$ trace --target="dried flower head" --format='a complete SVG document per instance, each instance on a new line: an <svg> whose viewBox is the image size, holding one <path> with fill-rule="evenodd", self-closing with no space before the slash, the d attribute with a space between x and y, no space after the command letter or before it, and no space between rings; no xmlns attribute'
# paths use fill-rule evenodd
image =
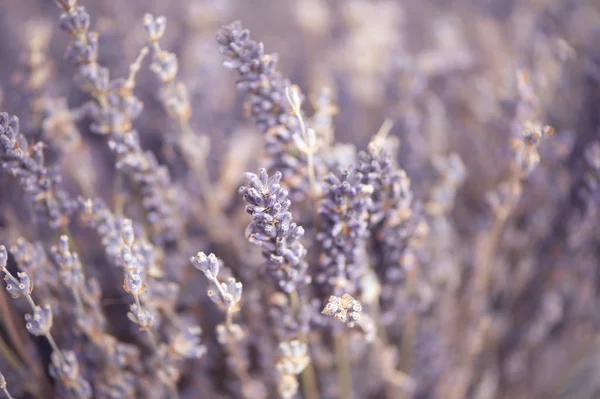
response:
<svg viewBox="0 0 600 399"><path fill-rule="evenodd" d="M310 361L308 354L308 348L306 344L297 340L294 340L289 342L282 342L279 346L279 350L281 358L277 365L279 371L285 374L299 375L306 367Z"/></svg>
<svg viewBox="0 0 600 399"><path fill-rule="evenodd" d="M163 16L155 17L151 14L145 14L144 19L144 26L148 34L149 38L151 42L156 42L160 40L163 36L166 30L166 18Z"/></svg>
<svg viewBox="0 0 600 399"><path fill-rule="evenodd" d="M17 272L18 279L9 274L5 275L4 279L6 282L6 289L13 299L19 298L22 296L26 297L30 295L33 289L33 284L29 277L27 273L23 272Z"/></svg>
<svg viewBox="0 0 600 399"><path fill-rule="evenodd" d="M237 281L233 278L229 278L224 282L220 282L212 281L209 289L207 293L210 299L216 304L224 309L233 308L238 304L241 298L243 287L242 283Z"/></svg>
<svg viewBox="0 0 600 399"><path fill-rule="evenodd" d="M38 220L47 221L51 228L58 228L67 224L71 214L75 209L76 204L65 191L60 188L61 178L57 171L45 165L44 144L39 142L30 147L25 137L19 130L19 119L15 116L10 117L7 113L0 113L0 161L3 169L18 177L21 186L24 191L26 200L29 204L34 215Z"/></svg>
<svg viewBox="0 0 600 399"><path fill-rule="evenodd" d="M40 336L49 334L53 324L53 315L51 307L48 305L44 305L43 307L35 306L33 310L33 315L29 314L25 314L26 326L27 330L33 335Z"/></svg>
<svg viewBox="0 0 600 399"><path fill-rule="evenodd" d="M141 307L136 304L132 304L130 307L130 310L127 314L128 317L133 323L138 325L141 331L148 330L152 327L155 319L155 315L151 310L147 309Z"/></svg>
<svg viewBox="0 0 600 399"><path fill-rule="evenodd" d="M354 327L361 318L362 307L361 303L350 295L346 293L340 297L334 296L330 296L327 303L321 313L328 316L333 316L338 320L348 325L348 327Z"/></svg>
<svg viewBox="0 0 600 399"><path fill-rule="evenodd" d="M251 173L246 174L247 185L241 187L239 191L247 203L246 212L252 216L253 220L246 229L246 234L250 242L261 247L266 267L267 273L280 289L289 293L310 282L310 278L306 273L308 267L304 258L306 250L299 240L304 234L304 229L296 224L289 210L291 203L288 197L288 191L280 185L282 174L277 172L270 177L265 169L260 169L259 175Z"/></svg>
<svg viewBox="0 0 600 399"><path fill-rule="evenodd" d="M277 70L277 56L265 54L263 44L250 39L250 32L242 27L241 22L237 21L220 29L217 37L221 54L228 58L224 66L238 71L240 78L237 83L238 89L247 93L245 108L265 135L270 173L280 171L284 180L294 192L303 193L309 191L308 176L304 169L307 162L306 154L313 145L315 140L297 147L294 142L301 143L302 131L298 117L302 98L296 85L288 92L289 83ZM300 147L308 151L300 152Z"/></svg>
<svg viewBox="0 0 600 399"><path fill-rule="evenodd" d="M199 252L196 256L190 258L190 260L194 266L205 274L206 278L210 281L214 280L217 276L219 272L219 262L215 255L211 253L207 257L204 252Z"/></svg>
<svg viewBox="0 0 600 399"><path fill-rule="evenodd" d="M60 238L59 245L51 247L51 252L55 261L60 266L60 276L64 285L78 291L83 288L85 280L81 263L77 254L73 253L69 250L69 244L67 236L63 235Z"/></svg>
<svg viewBox="0 0 600 399"><path fill-rule="evenodd" d="M316 278L317 283L326 285L330 293L333 288L335 293L347 290L352 291L364 272L366 261L366 241L370 234L368 227L368 211L371 205L372 186L363 184L361 172L349 171L344 171L338 176L331 174L326 177L327 193L320 206L319 211L324 229L317 236L323 250L321 261L321 269Z"/></svg>
<svg viewBox="0 0 600 399"><path fill-rule="evenodd" d="M201 337L202 329L198 326L192 326L177 333L172 343L173 350L179 355L186 358L201 358L206 352L206 347L201 344L200 335Z"/></svg>
<svg viewBox="0 0 600 399"><path fill-rule="evenodd" d="M282 398L292 398L297 393L299 385L296 377L306 368L310 361L308 354L308 348L306 344L297 340L279 343L279 354L280 358L276 365L276 369L278 373L278 391Z"/></svg>

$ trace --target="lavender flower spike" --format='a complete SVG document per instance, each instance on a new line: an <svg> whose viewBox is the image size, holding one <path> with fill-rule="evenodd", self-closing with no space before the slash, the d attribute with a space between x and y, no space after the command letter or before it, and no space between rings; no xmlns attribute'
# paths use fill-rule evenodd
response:
<svg viewBox="0 0 600 399"><path fill-rule="evenodd" d="M289 209L291 203L288 197L289 191L279 185L282 175L279 171L269 177L265 169L260 169L259 175L251 173L246 174L247 185L240 188L240 192L247 203L246 212L252 216L253 220L246 229L246 234L250 242L260 246L265 259L267 272L283 291L290 293L296 290L296 287L310 282L310 277L305 274L308 267L305 259L306 249L298 240L304 235L304 229L296 224Z"/></svg>

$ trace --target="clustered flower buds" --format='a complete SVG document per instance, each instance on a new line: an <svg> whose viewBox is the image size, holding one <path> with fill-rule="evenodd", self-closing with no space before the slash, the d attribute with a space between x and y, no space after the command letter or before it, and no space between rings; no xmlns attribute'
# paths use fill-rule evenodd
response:
<svg viewBox="0 0 600 399"><path fill-rule="evenodd" d="M350 295L346 293L339 297L333 295L330 296L326 305L321 313L328 316L333 316L338 320L348 325L348 327L354 327L361 317L362 307L361 303Z"/></svg>
<svg viewBox="0 0 600 399"><path fill-rule="evenodd" d="M395 165L392 154L388 149L387 139L386 135L377 133L369 144L367 150L359 153L356 169L361 173L362 178L361 182L372 187L371 202L368 211L368 222L374 244L380 249L374 262L373 267L382 285L380 299L382 311L386 312L392 310L395 299L398 295L399 288L403 286L407 270L415 267L417 261L416 250L422 243L428 232L428 227L421 213L420 204L414 202L411 181L406 172Z"/></svg>
<svg viewBox="0 0 600 399"><path fill-rule="evenodd" d="M210 288L207 293L210 299L216 304L226 309L231 308L238 304L241 299L241 297L243 286L241 282L237 282L234 278L229 278L224 282L213 281L210 286Z"/></svg>
<svg viewBox="0 0 600 399"><path fill-rule="evenodd" d="M513 140L513 146L514 156L513 163L519 175L525 177L529 175L538 165L540 161L540 156L538 150L540 144L543 137L553 134L554 130L551 126L543 125L529 121L526 121L523 125L523 129L521 137L518 137Z"/></svg>
<svg viewBox="0 0 600 399"><path fill-rule="evenodd" d="M33 284L30 279L26 272L17 272L17 280L12 275L8 274L5 275L4 279L6 282L6 289L12 298L15 299L19 298L22 296L26 297L30 295L33 289Z"/></svg>
<svg viewBox="0 0 600 399"><path fill-rule="evenodd" d="M166 30L166 19L163 15L155 18L152 14L145 14L144 19L144 26L148 34L150 42L158 42L163 36Z"/></svg>
<svg viewBox="0 0 600 399"><path fill-rule="evenodd" d="M33 315L29 314L25 314L26 326L27 330L33 335L40 336L49 334L53 324L53 316L52 311L49 305L43 306L45 307L35 306L33 310Z"/></svg>
<svg viewBox="0 0 600 399"><path fill-rule="evenodd" d="M364 271L366 260L366 241L369 236L368 223L368 211L371 206L372 187L361 183L362 177L361 172L345 171L338 176L331 174L326 177L327 189L326 197L322 200L319 211L324 229L317 236L323 250L323 254L321 258L321 270L316 279L317 283L326 285L330 293L332 288L335 293L356 289L348 286L359 281Z"/></svg>
<svg viewBox="0 0 600 399"><path fill-rule="evenodd" d="M248 93L245 102L245 108L266 137L266 146L270 172L281 171L284 180L294 192L303 193L308 191L307 177L304 169L307 162L306 154L313 151L316 144L313 132L308 136L312 138L307 143L303 138L299 121L297 117L302 100L298 89L294 90L289 102L286 90L290 85L277 69L277 56L265 54L263 44L250 39L250 34L238 21L222 28L217 36L221 54L228 58L224 65L229 68L237 70L240 75L237 85L240 90Z"/></svg>
<svg viewBox="0 0 600 399"><path fill-rule="evenodd" d="M159 78L164 83L168 83L173 82L177 75L178 71L178 60L176 55L161 49L158 43L164 34L166 27L166 19L164 16L154 17L150 14L146 14L144 17L144 26L148 34L150 42L154 48L153 60L150 68Z"/></svg>
<svg viewBox="0 0 600 399"><path fill-rule="evenodd" d="M209 287L207 291L207 295L217 306L225 311L225 323L219 323L215 328L217 340L225 349L229 355L231 363L235 365L233 368L236 373L242 376L241 378L246 385L242 387L242 390L247 389L249 383L245 368L241 366L244 362L238 349L238 345L246 335L241 326L233 322L233 312L239 311L243 288L243 284L237 281L232 277L228 278L225 282L220 281L218 277L219 273L223 268L220 263L219 259L212 253L207 256L204 252L198 252L197 255L190 258L191 263L199 270L203 272L209 281Z"/></svg>
<svg viewBox="0 0 600 399"><path fill-rule="evenodd" d="M19 119L15 116L10 117L7 113L0 113L0 163L2 167L18 178L21 186L25 193L26 200L29 204L34 215L37 219L47 221L52 228L58 228L66 224L70 215L75 209L76 203L60 188L61 177L55 170L45 166L44 147L42 142L37 143L30 147L25 137L19 130Z"/></svg>
<svg viewBox="0 0 600 399"><path fill-rule="evenodd" d="M219 261L215 255L211 253L207 256L204 252L198 252L198 254L190 258L191 263L199 270L205 274L210 283L207 293L211 300L220 307L228 311L234 310L239 303L241 299L243 288L242 283L235 280L232 276L225 281L219 281L218 276L220 268Z"/></svg>
<svg viewBox="0 0 600 399"><path fill-rule="evenodd" d="M211 282L216 279L219 271L219 262L216 256L212 253L208 256L203 252L198 252L198 254L190 259L192 263L196 268L204 273L207 279Z"/></svg>
<svg viewBox="0 0 600 399"><path fill-rule="evenodd" d="M125 291L134 297L135 303L130 306L130 311L128 314L129 319L140 327L140 330L147 330L151 328L155 317L152 310L142 307L139 296L143 294L146 288L146 284L144 280L146 273L142 263L133 252L134 236L132 220L126 219L122 222L121 231L121 236L123 245L119 262L125 273L123 287Z"/></svg>
<svg viewBox="0 0 600 399"><path fill-rule="evenodd" d="M139 326L140 331L145 331L150 329L155 321L155 317L153 312L149 309L144 308L135 304L130 305L130 310L127 314L130 321Z"/></svg>
<svg viewBox="0 0 600 399"><path fill-rule="evenodd" d="M70 251L68 237L63 234L60 238L59 245L51 247L51 252L60 269L60 276L64 285L71 288L81 311L82 309L80 294L85 284L85 277L81 263L77 254Z"/></svg>
<svg viewBox="0 0 600 399"><path fill-rule="evenodd" d="M299 385L297 380L297 376L302 373L309 363L310 359L308 355L308 348L306 344L297 340L280 343L279 348L280 359L276 364L276 368L278 372L278 391L282 398L287 399L293 398L298 391Z"/></svg>
<svg viewBox="0 0 600 399"><path fill-rule="evenodd" d="M304 258L306 250L299 240L304 234L304 229L296 224L289 210L291 203L288 197L288 191L280 185L282 174L277 172L270 176L267 173L266 169L260 169L259 174L246 173L247 186L242 186L239 190L247 204L246 212L252 216L253 220L246 229L246 234L251 243L261 246L267 272L280 289L288 293L294 292L297 288L310 282L310 278L306 273L308 266Z"/></svg>
<svg viewBox="0 0 600 399"><path fill-rule="evenodd" d="M172 241L181 227L181 220L175 211L177 195L176 188L171 182L168 170L158 162L153 153L142 149L138 133L133 127L133 120L139 116L143 108L143 103L132 93L135 86L135 76L141 67L142 61L148 52L148 48L143 48L135 61L130 67L130 75L125 79L110 79L108 69L97 63L98 43L98 33L89 31L89 15L83 6L75 6L76 1L64 2L60 1L56 4L63 10L61 17L61 27L73 37L73 41L69 48L68 56L78 65L77 80L83 90L97 100L89 105L89 112L94 122L91 127L94 132L109 136L109 147L115 156L117 168L130 178L139 188L143 199L142 204L146 214L146 218L151 227L151 235L154 242ZM161 57L153 64L164 74L174 74L172 57ZM161 33L160 23L153 23L151 29L155 36Z"/></svg>
<svg viewBox="0 0 600 399"><path fill-rule="evenodd" d="M6 288L12 297L16 299L22 296L26 298L32 310L32 314L25 314L26 328L29 333L36 336L44 336L48 341L52 349L50 373L54 377L60 380L63 384L66 390L73 393L79 398L86 399L91 398L92 394L90 384L79 374L79 366L74 352L70 351L63 351L59 349L51 333L54 321L52 309L48 304L41 306L36 304L31 296L33 286L26 273L18 272L19 279L15 278L6 267L7 263L7 252L4 246L0 244L0 267L5 274Z"/></svg>

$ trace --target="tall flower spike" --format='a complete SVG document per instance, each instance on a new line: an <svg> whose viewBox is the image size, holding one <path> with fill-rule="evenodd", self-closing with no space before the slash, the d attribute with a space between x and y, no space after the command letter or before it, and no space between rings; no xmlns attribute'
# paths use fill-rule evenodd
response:
<svg viewBox="0 0 600 399"><path fill-rule="evenodd" d="M385 303L384 307L396 298L399 286L403 284L405 280L406 268L413 266L415 259L414 250L428 230L427 226L421 214L420 205L415 203L410 179L404 170L394 164L393 157L386 145L386 138L387 132L382 130L370 142L366 151L361 151L358 156L358 162L356 168L362 176L362 183L372 187L371 202L369 209L368 221L374 244L378 248L376 261L373 266L382 284L381 300Z"/></svg>
<svg viewBox="0 0 600 399"><path fill-rule="evenodd" d="M178 211L180 196L172 182L167 168L159 164L154 154L142 148L138 132L134 129L133 122L142 112L143 104L134 94L135 78L143 60L148 53L148 48L142 48L137 58L130 66L128 78L110 79L109 70L97 63L98 45L98 33L89 31L89 15L84 6L76 6L77 1L57 1L58 7L62 9L61 20L61 28L71 35L73 41L68 48L68 56L77 66L76 80L81 88L95 100L88 108L89 114L93 120L91 130L95 133L108 136L108 145L116 159L116 168L138 186L142 199L142 206L145 212L146 220L150 228L152 241L158 243L175 240L183 222Z"/></svg>
<svg viewBox="0 0 600 399"><path fill-rule="evenodd" d="M5 279L7 282L7 289L13 298L24 296L32 310L32 314L25 314L26 328L29 333L36 336L44 336L49 343L52 349L52 366L55 370L62 369L66 374L59 376L65 388L69 391L75 393L78 398L86 399L91 398L91 390L89 387L89 383L82 378L78 377L76 382L71 379L63 379L67 374L72 376L79 375L78 369L74 355L61 351L51 333L53 322L53 313L50 305L38 306L34 301L31 295L33 287L26 273L20 272L17 274L19 279L13 276L6 268L6 262L7 254L4 246L0 246L0 266L5 275ZM51 367L51 372L55 377L59 374L54 374Z"/></svg>
<svg viewBox="0 0 600 399"><path fill-rule="evenodd" d="M293 139L302 137L302 131L298 118L293 115L291 105L285 90L290 86L288 81L282 77L277 68L277 55L265 54L263 44L250 39L250 32L242 27L241 22L237 21L220 29L216 40L220 46L220 53L228 58L224 65L229 68L236 69L240 76L237 83L238 89L246 93L245 107L247 114L251 115L257 125L266 138L266 148L268 156L268 168L270 172L281 171L285 182L294 192L305 193L310 189L306 170L307 162L306 154L297 147ZM302 102L299 91L295 91L294 103L298 105Z"/></svg>
<svg viewBox="0 0 600 399"><path fill-rule="evenodd" d="M43 143L39 142L29 147L27 140L19 130L19 119L15 116L10 117L7 113L0 113L0 160L2 167L14 176L19 177L19 182L25 193L25 199L29 204L36 219L47 222L50 227L55 229L67 224L71 213L75 210L76 204L74 200L69 197L67 193L60 188L61 176L54 170L45 166L45 160L43 151L44 147Z"/></svg>
<svg viewBox="0 0 600 399"><path fill-rule="evenodd" d="M146 271L143 264L134 251L134 244L135 238L132 221L129 219L124 219L121 224L121 237L122 243L121 254L118 260L120 265L124 271L124 278L123 287L125 291L133 296L135 303L130 306L130 311L127 315L130 320L135 324L139 325L140 330L144 331L148 330L153 341L153 336L150 330L155 320L154 312L149 308L142 306L140 297L145 291L147 287L145 280L146 276Z"/></svg>
<svg viewBox="0 0 600 399"><path fill-rule="evenodd" d="M276 172L270 177L265 169L260 169L259 175L251 173L246 174L247 185L240 188L240 192L247 203L246 212L252 216L253 220L246 229L246 234L250 242L261 247L266 266L267 272L273 280L284 292L291 293L298 287L310 282L310 277L306 274L308 266L305 260L306 250L299 240L304 235L304 229L296 224L289 209L290 203L287 190L281 187L280 182L283 174Z"/></svg>
<svg viewBox="0 0 600 399"><path fill-rule="evenodd" d="M364 267L366 263L365 253L366 249L366 241L369 236L367 220L371 202L372 187L361 183L362 176L359 172L345 171L338 176L331 174L326 178L327 188L327 193L321 204L319 211L323 227L317 238L321 243L323 254L321 259L322 267L316 279L317 283L327 285L330 293L332 288L335 295L340 295L344 291L354 292L356 284L364 271Z"/></svg>

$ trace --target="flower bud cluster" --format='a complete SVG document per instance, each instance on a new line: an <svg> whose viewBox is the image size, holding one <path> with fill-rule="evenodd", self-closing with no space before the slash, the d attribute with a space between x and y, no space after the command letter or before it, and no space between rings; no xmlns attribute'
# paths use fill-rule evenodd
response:
<svg viewBox="0 0 600 399"><path fill-rule="evenodd" d="M17 280L7 268L8 255L5 247L0 244L0 269L5 275L6 289L15 300L21 296L26 298L32 310L32 314L25 314L26 328L29 333L36 336L44 336L48 341L52 349L50 373L54 377L60 380L63 384L66 390L75 394L78 398L87 399L92 397L92 392L89 383L80 375L78 362L74 352L68 351L63 351L59 349L51 333L54 320L52 310L50 305L39 306L34 301L31 295L34 286L25 272L17 272L18 279Z"/></svg>
<svg viewBox="0 0 600 399"><path fill-rule="evenodd" d="M26 273L32 281L36 282L35 286L38 297L43 299L53 306L58 305L57 294L62 291L62 286L60 282L60 276L48 258L45 250L41 242L31 243L20 236L10 248L10 251L19 269Z"/></svg>
<svg viewBox="0 0 600 399"><path fill-rule="evenodd" d="M248 389L249 379L246 368L246 363L240 351L240 345L245 336L245 332L240 325L233 322L233 313L239 310L243 287L242 283L237 281L231 277L224 282L219 280L219 273L224 271L220 260L212 253L207 256L204 252L198 252L197 255L190 258L191 263L199 270L203 272L210 283L207 293L209 297L217 306L225 311L225 323L219 323L216 327L216 334L217 340L223 347L229 356L228 361L229 366L233 372L239 376L242 381L242 385L241 390Z"/></svg>
<svg viewBox="0 0 600 399"><path fill-rule="evenodd" d="M538 165L540 161L540 155L538 149L542 139L546 136L554 133L554 129L550 126L542 124L539 120L541 112L540 102L533 86L533 83L527 70L519 70L517 73L517 87L519 96L517 104L517 110L513 128L515 137L512 143L513 154L512 165L518 177L523 178L527 177Z"/></svg>
<svg viewBox="0 0 600 399"><path fill-rule="evenodd" d="M278 373L278 391L282 398L287 399L293 398L297 394L299 386L297 378L309 364L310 360L308 353L308 348L306 344L297 340L280 343L279 348L280 359L276 364L276 369Z"/></svg>
<svg viewBox="0 0 600 399"><path fill-rule="evenodd" d="M166 18L163 16L155 17L150 14L146 14L144 17L144 26L148 34L151 43L154 49L153 59L150 68L163 83L170 83L174 81L178 72L178 60L175 54L169 52L161 49L159 43L165 32L166 28Z"/></svg>
<svg viewBox="0 0 600 399"><path fill-rule="evenodd" d="M375 261L373 267L382 283L381 292L381 300L385 312L391 302L397 297L398 289L405 281L406 270L416 267L416 249L423 241L428 232L428 227L421 213L419 204L414 203L410 180L405 171L399 168L394 164L392 156L386 149L386 136L377 134L369 144L367 150L359 153L356 169L362 174L362 183L373 187L369 212L369 225L374 243L378 249L378 257Z"/></svg>
<svg viewBox="0 0 600 399"><path fill-rule="evenodd" d="M61 282L72 290L79 306L79 310L83 310L81 306L80 292L85 288L85 277L81 263L77 254L70 251L69 246L69 241L67 235L61 235L58 246L53 246L51 249L51 253L55 261L58 265L60 269L60 276Z"/></svg>
<svg viewBox="0 0 600 399"><path fill-rule="evenodd" d="M131 219L126 219L122 221L121 230L121 237L123 245L121 250L121 254L118 259L119 265L123 268L124 274L123 289L134 297L135 303L130 306L130 311L128 314L129 319L140 327L140 330L147 330L151 328L154 322L155 316L151 309L142 307L139 297L144 293L146 286L144 279L146 272L141 261L137 258L133 251L133 246L135 237L133 229L133 225Z"/></svg>
<svg viewBox="0 0 600 399"><path fill-rule="evenodd" d="M50 333L53 323L53 316L51 308L49 305L45 305L42 307L38 306L34 306L33 311L33 315L29 314L25 314L26 327L29 333L36 336L44 336Z"/></svg>
<svg viewBox="0 0 600 399"><path fill-rule="evenodd" d="M333 316L338 320L350 327L354 327L361 318L362 307L361 303L350 295L346 293L339 297L333 295L330 296L326 305L321 313L328 316Z"/></svg>
<svg viewBox="0 0 600 399"><path fill-rule="evenodd" d="M237 21L222 28L217 35L217 41L220 46L220 51L227 59L225 66L232 69L236 69L240 76L237 85L239 90L248 93L245 102L245 108L248 114L252 116L255 122L266 137L266 147L270 171L281 171L284 180L293 191L306 192L308 188L305 168L307 160L306 155L296 144L302 136L299 120L290 113L292 104L287 100L286 92L289 82L283 78L277 68L277 56L265 54L263 44L250 39L250 33ZM301 103L302 98L298 97L297 106Z"/></svg>
<svg viewBox="0 0 600 399"><path fill-rule="evenodd" d="M283 174L277 172L270 176L267 173L266 169L260 169L259 174L247 173L246 177L247 185L240 188L240 192L247 203L246 212L252 216L253 220L246 229L246 234L250 242L261 247L268 274L281 290L289 294L298 288L310 282L310 277L306 274L308 266L305 260L306 250L299 240L304 234L304 229L296 224L289 210L291 203L288 197L288 191L279 184Z"/></svg>
<svg viewBox="0 0 600 399"><path fill-rule="evenodd" d="M89 106L89 112L94 122L91 127L94 132L109 136L109 147L116 158L116 166L139 187L147 220L152 230L152 238L155 243L174 240L181 227L182 222L177 213L177 188L171 183L168 170L159 164L155 156L151 152L142 150L138 133L133 127L133 121L142 113L143 103L132 94L135 86L135 77L149 49L143 48L135 62L130 67L130 73L127 79L110 79L108 69L98 64L97 60L98 46L98 33L89 31L90 16L83 6L76 6L76 0L58 2L58 6L63 10L61 17L61 27L75 39L69 47L68 56L78 65L77 80L83 90L92 96L97 101Z"/></svg>
<svg viewBox="0 0 600 399"><path fill-rule="evenodd" d="M121 236L121 220L110 211L103 201L98 199L94 200L90 199L80 200L80 217L83 224L95 230L100 237L106 255L113 264L118 264L118 258L121 253L123 242Z"/></svg>
<svg viewBox="0 0 600 399"><path fill-rule="evenodd" d="M321 258L321 270L316 279L317 283L326 285L329 292L333 291L338 295L344 291L353 291L357 288L352 285L359 281L364 271L366 263L366 242L369 237L368 222L369 210L371 206L372 186L363 184L361 173L350 170L341 172L339 176L331 174L326 177L327 191L325 196L320 205L319 213L323 225L322 230L317 236L323 251Z"/></svg>
<svg viewBox="0 0 600 399"><path fill-rule="evenodd" d="M205 355L207 349L201 342L200 336L202 331L199 326L189 325L187 320L179 320L180 322L170 334L171 338L169 343L160 343L153 355L151 362L156 369L156 374L163 384L169 387L176 385L181 376L182 365L186 359L198 359Z"/></svg>
<svg viewBox="0 0 600 399"><path fill-rule="evenodd" d="M371 198L371 206L369 210L369 225L376 228L383 222L388 225L401 223L410 218L413 199L413 194L410 187L410 180L405 171L395 167L391 155L384 148L386 144L381 137L376 136L369 144L368 149L359 153L356 168L362 175L362 182L373 187Z"/></svg>
<svg viewBox="0 0 600 399"><path fill-rule="evenodd" d="M25 197L30 206L35 218L46 221L50 227L55 229L68 223L70 214L75 210L76 203L69 196L66 192L60 189L61 177L56 171L45 166L44 147L43 143L39 142L30 147L27 140L19 130L19 119L15 116L10 117L7 113L0 113L0 160L2 169L6 170L14 176L18 177L21 186L25 193Z"/></svg>
<svg viewBox="0 0 600 399"><path fill-rule="evenodd" d="M526 177L539 165L540 159L538 148L543 137L553 134L554 130L551 126L538 124L534 122L527 121L523 123L523 128L521 136L513 139L513 164L519 176Z"/></svg>
<svg viewBox="0 0 600 399"><path fill-rule="evenodd" d="M6 289L7 291L13 299L17 299L21 297L26 297L30 295L33 289L33 284L30 279L27 273L23 272L17 272L17 278L12 277L12 275L8 274L5 275L4 279L6 282Z"/></svg>
<svg viewBox="0 0 600 399"><path fill-rule="evenodd" d="M211 300L220 307L227 310L232 309L239 305L241 298L243 287L242 283L237 281L233 278L229 278L223 282L218 279L219 270L221 269L220 262L215 255L211 253L207 256L204 252L198 252L198 254L190 258L191 263L199 270L203 272L210 283L207 293Z"/></svg>

